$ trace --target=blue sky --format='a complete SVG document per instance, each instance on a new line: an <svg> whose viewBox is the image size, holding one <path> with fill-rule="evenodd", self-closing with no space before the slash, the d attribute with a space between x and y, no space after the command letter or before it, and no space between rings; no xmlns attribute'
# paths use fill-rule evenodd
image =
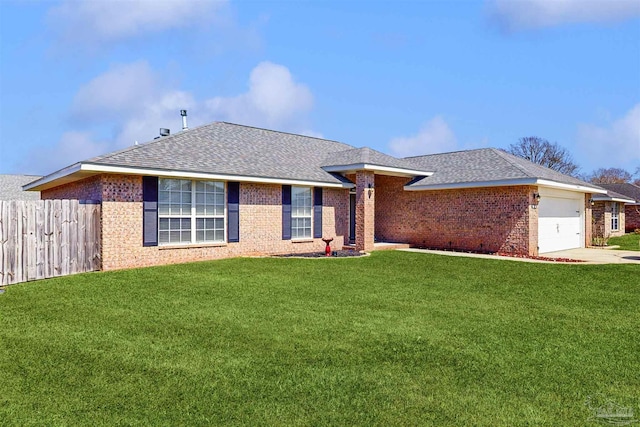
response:
<svg viewBox="0 0 640 427"><path fill-rule="evenodd" d="M177 133L181 127L180 109L187 109L190 127L219 120L328 138L357 146L367 146L399 157L484 147L505 148L525 136L539 136L568 148L584 174L600 167L621 167L633 172L640 166L640 0L358 1L105 1L0 1L0 173L47 174L76 161L153 139L163 126Z"/></svg>

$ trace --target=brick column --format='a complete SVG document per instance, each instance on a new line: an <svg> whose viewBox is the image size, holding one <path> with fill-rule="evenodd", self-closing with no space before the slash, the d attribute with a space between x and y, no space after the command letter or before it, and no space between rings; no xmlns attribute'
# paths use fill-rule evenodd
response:
<svg viewBox="0 0 640 427"><path fill-rule="evenodd" d="M590 200L593 195L587 192L585 195L585 219L584 217L585 223L585 236L584 234L585 242L585 247L591 247L593 243L592 240L594 230L593 229L593 208L591 205Z"/></svg>
<svg viewBox="0 0 640 427"><path fill-rule="evenodd" d="M374 187L375 181L375 176L373 171L357 171L356 176L356 250L361 251L370 251L374 249L375 217L375 191Z"/></svg>
<svg viewBox="0 0 640 427"><path fill-rule="evenodd" d="M539 194L539 188L535 187L529 187L529 205L527 209L528 213L528 244L527 251L529 256L538 256L539 254L538 250L539 240L539 219L538 202L534 200L533 196L534 192Z"/></svg>

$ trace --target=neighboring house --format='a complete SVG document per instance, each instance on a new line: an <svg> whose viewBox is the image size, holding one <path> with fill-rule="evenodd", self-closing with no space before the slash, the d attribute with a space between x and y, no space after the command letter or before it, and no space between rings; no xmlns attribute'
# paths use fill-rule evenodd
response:
<svg viewBox="0 0 640 427"><path fill-rule="evenodd" d="M617 212L620 219L619 229L623 232L610 235L622 234L626 231L628 233L640 228L640 187L630 183L614 183L612 184L598 184L598 186L605 188L611 194L616 195L615 199L608 200L604 199L599 196L593 199L597 201L594 207L598 207L605 217L604 224L613 223Z"/></svg>
<svg viewBox="0 0 640 427"><path fill-rule="evenodd" d="M375 241L401 242L420 246L530 255L583 246L591 242L591 206L588 199L606 190L492 148L399 159L368 148L356 148L339 142L221 122L216 122L80 162L28 184L24 189L41 191L43 199L60 198L94 199L102 202L102 268L106 270L237 256L320 251L325 247L321 237L333 238L332 247L340 248L352 241L357 250L373 251Z"/></svg>
<svg viewBox="0 0 640 427"><path fill-rule="evenodd" d="M40 176L30 175L22 175L0 174L0 200L40 200L40 193L37 191L23 191L23 186L33 181L41 178Z"/></svg>

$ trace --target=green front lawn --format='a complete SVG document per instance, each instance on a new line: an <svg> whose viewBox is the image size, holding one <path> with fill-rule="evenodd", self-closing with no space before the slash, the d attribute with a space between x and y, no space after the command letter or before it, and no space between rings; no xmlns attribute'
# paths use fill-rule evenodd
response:
<svg viewBox="0 0 640 427"><path fill-rule="evenodd" d="M622 236L616 237L611 237L608 241L609 246L615 245L619 246L618 250L627 250L640 251L640 234L629 233Z"/></svg>
<svg viewBox="0 0 640 427"><path fill-rule="evenodd" d="M640 265L550 265L396 252L378 252L369 257L346 259L236 259L115 272L87 274L11 286L0 297L0 421L4 425L438 425L534 426L585 425L594 413L584 402L591 397L593 407L610 400L633 410L640 418Z"/></svg>

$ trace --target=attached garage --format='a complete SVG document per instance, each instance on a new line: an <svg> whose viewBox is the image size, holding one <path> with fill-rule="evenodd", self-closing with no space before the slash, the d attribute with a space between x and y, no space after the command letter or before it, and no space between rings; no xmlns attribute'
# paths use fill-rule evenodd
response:
<svg viewBox="0 0 640 427"><path fill-rule="evenodd" d="M539 253L551 252L584 247L584 193L540 188L540 200L538 208L538 239Z"/></svg>

